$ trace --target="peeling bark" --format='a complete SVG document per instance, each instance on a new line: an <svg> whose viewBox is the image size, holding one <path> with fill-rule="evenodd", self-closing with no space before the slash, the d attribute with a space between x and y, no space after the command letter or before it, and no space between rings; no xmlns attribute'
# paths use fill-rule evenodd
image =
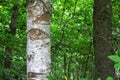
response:
<svg viewBox="0 0 120 80"><path fill-rule="evenodd" d="M50 55L50 27L51 13L50 15L51 11L51 1L49 0L33 0L35 1L31 0L28 0L27 5L27 80L48 80L47 77L49 75L50 71L50 62L51 64Z"/></svg>

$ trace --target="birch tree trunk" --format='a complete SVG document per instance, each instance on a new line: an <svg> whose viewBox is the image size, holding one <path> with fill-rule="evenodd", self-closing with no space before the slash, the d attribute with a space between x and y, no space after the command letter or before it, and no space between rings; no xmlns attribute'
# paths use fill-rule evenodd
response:
<svg viewBox="0 0 120 80"><path fill-rule="evenodd" d="M50 27L51 11L51 0L27 0L27 80L48 80L47 77L49 75L50 71L50 62L51 64L50 55Z"/></svg>

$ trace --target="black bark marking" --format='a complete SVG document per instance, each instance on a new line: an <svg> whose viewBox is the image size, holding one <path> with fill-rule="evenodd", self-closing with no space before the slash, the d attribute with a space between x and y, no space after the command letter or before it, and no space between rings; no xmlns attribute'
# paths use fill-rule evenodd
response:
<svg viewBox="0 0 120 80"><path fill-rule="evenodd" d="M32 40L36 40L48 38L50 36L48 34L40 29L34 28L33 28L29 30L28 33L28 38L30 38Z"/></svg>
<svg viewBox="0 0 120 80"><path fill-rule="evenodd" d="M28 62L29 61L30 61L35 57L32 55L27 55Z"/></svg>
<svg viewBox="0 0 120 80"><path fill-rule="evenodd" d="M50 16L49 11L47 11L46 12L45 7L43 7L43 14L40 15L35 17L37 18L31 22L34 23L38 23L42 21L48 22L48 25L50 23L51 19L51 14Z"/></svg>
<svg viewBox="0 0 120 80"><path fill-rule="evenodd" d="M44 73L38 73L32 72L28 72L28 78L34 78L38 76L39 75L47 75Z"/></svg>

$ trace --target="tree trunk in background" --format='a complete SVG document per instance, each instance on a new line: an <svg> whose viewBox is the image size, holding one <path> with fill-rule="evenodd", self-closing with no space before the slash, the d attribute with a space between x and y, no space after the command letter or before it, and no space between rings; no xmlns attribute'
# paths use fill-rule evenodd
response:
<svg viewBox="0 0 120 80"><path fill-rule="evenodd" d="M93 40L94 46L95 62L95 79L93 80L98 80L96 79L100 77L101 78L103 79L101 80L106 80L107 77L110 76L114 78L115 78L115 74L113 66L114 66L113 62L108 59L108 56L113 54L112 44L110 39L112 35L112 0L94 0L94 27Z"/></svg>
<svg viewBox="0 0 120 80"><path fill-rule="evenodd" d="M6 34L9 34L7 35L8 37L8 42L9 44L12 38L10 36L10 39L8 35L12 35L15 36L16 34L17 18L18 16L18 7L17 0L15 4L14 3L12 14L10 26L8 30L6 30ZM8 45L7 47L6 45L5 51L6 53L4 63L5 68L10 68L12 64L12 60L13 50L13 46Z"/></svg>
<svg viewBox="0 0 120 80"><path fill-rule="evenodd" d="M27 0L27 80L48 80L47 77L49 75L50 71L50 62L51 64L50 55L50 27L51 11L51 1L49 0Z"/></svg>

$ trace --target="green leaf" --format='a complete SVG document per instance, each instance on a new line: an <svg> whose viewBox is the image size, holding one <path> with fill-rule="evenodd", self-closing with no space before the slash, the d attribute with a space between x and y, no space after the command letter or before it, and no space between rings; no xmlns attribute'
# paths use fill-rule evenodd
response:
<svg viewBox="0 0 120 80"><path fill-rule="evenodd" d="M96 79L99 80L101 80L101 78Z"/></svg>
<svg viewBox="0 0 120 80"><path fill-rule="evenodd" d="M113 80L113 78L109 76L106 80Z"/></svg>
<svg viewBox="0 0 120 80"><path fill-rule="evenodd" d="M120 57L116 55L110 55L112 56L108 56L108 58L115 62L120 62Z"/></svg>
<svg viewBox="0 0 120 80"><path fill-rule="evenodd" d="M119 62L115 64L114 67L115 68L120 68L120 62Z"/></svg>

